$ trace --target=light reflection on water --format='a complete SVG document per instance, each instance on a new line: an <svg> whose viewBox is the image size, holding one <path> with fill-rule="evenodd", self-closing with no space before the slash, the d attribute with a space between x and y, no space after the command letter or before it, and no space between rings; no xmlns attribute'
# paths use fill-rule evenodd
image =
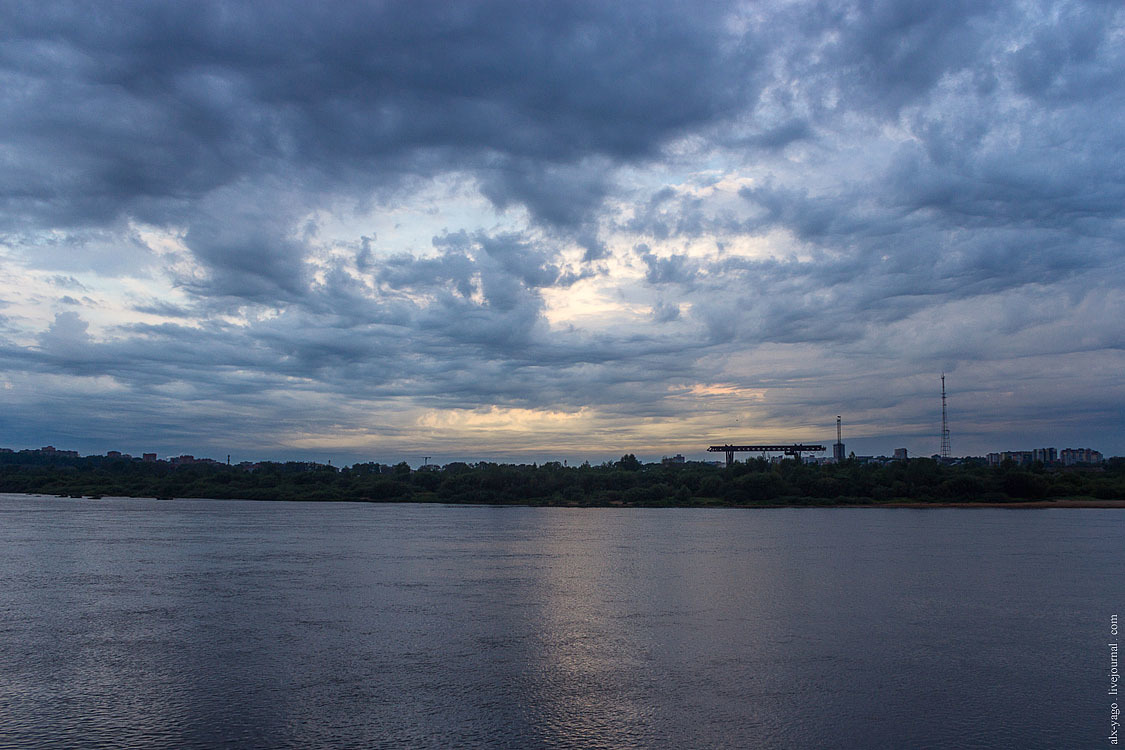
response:
<svg viewBox="0 0 1125 750"><path fill-rule="evenodd" d="M1107 616L1120 610L1125 514L1114 510L872 509L708 510L570 509L34 498L4 495L0 505L0 747L311 747L472 747L1041 748L1097 746L1108 725L1103 680Z"/></svg>

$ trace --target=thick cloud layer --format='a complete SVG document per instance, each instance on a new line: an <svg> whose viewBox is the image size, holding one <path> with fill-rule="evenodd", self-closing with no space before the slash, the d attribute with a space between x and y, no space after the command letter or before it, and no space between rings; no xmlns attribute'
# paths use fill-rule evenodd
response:
<svg viewBox="0 0 1125 750"><path fill-rule="evenodd" d="M92 451L110 449L361 458L589 457L690 452L720 440L830 439L834 416L842 413L856 452L937 450L939 372L948 372L955 453L1049 445L1125 452L1123 367L1125 155L1125 10L1110 2L653 3L230 3L0 4L0 300L1 422L12 446L52 442Z"/></svg>

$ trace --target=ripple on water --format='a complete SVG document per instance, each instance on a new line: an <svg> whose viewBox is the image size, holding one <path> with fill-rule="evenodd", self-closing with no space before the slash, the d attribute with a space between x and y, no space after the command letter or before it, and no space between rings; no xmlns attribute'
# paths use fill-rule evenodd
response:
<svg viewBox="0 0 1125 750"><path fill-rule="evenodd" d="M775 512L452 508L108 499L82 506L52 498L0 497L0 748L105 747L469 747L1042 748L1091 746L1091 728L1101 727L1101 684L1089 677L1111 606L1120 604L1122 517L1114 511L927 511L813 509Z"/></svg>

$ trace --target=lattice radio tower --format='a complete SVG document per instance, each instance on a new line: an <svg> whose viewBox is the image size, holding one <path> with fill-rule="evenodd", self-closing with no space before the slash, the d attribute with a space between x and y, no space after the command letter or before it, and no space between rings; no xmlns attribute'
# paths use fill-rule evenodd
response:
<svg viewBox="0 0 1125 750"><path fill-rule="evenodd" d="M950 436L947 419L946 397L945 386L945 376L943 372L941 376L942 392L942 420L941 443L940 455L943 461L949 460L951 455Z"/></svg>

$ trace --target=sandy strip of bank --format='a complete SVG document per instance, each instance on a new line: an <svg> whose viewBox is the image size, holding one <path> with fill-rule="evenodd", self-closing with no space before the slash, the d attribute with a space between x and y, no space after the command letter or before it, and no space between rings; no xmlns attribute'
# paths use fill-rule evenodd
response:
<svg viewBox="0 0 1125 750"><path fill-rule="evenodd" d="M936 507L953 508L1110 508L1125 509L1125 500L1073 499L1061 499L1052 501L977 502L941 502L927 503L921 502L877 503L861 505L839 506L840 507L857 507L932 508Z"/></svg>

